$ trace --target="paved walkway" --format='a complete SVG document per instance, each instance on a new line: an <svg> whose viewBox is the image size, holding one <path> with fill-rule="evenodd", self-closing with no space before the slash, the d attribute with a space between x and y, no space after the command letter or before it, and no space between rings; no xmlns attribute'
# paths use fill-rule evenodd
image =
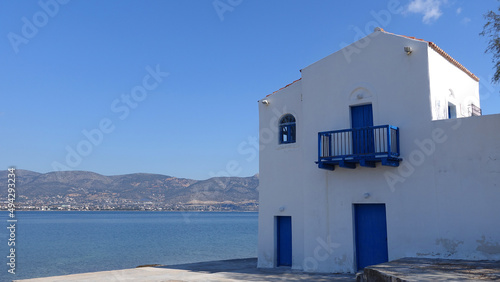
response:
<svg viewBox="0 0 500 282"><path fill-rule="evenodd" d="M46 282L53 281L151 281L280 281L356 281L355 274L316 274L290 270L290 268L256 269L257 259L253 258L205 262L167 266L149 267L88 273L21 280L16 281ZM364 281L495 281L500 281L500 261L478 261L412 258L404 258L381 264L367 267L364 271Z"/></svg>
<svg viewBox="0 0 500 282"><path fill-rule="evenodd" d="M294 271L289 268L261 269L256 268L257 262L257 258L251 258L247 259L242 259L206 262L168 266L150 267L88 273L21 280L15 280L17 281L46 282L51 281L115 281L222 281L317 281L356 281L354 274L318 274L306 273L299 271Z"/></svg>

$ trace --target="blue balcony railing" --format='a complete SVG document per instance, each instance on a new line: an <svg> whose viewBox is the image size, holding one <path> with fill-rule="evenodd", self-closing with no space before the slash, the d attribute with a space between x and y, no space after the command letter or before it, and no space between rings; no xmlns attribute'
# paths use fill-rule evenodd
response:
<svg viewBox="0 0 500 282"><path fill-rule="evenodd" d="M356 164L368 167L376 167L376 162L380 162L384 165L393 166L398 166L400 161L399 134L399 128L391 125L376 126L323 132L318 132L318 164L319 168L333 170L336 165L347 168L356 168Z"/></svg>

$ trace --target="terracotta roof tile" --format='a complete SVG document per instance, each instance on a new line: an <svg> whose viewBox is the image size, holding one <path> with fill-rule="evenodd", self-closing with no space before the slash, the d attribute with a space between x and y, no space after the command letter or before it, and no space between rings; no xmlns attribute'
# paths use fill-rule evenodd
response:
<svg viewBox="0 0 500 282"><path fill-rule="evenodd" d="M435 50L438 53L450 62L463 71L472 78L476 81L480 82L479 81L479 78L476 76L461 64L457 61L454 59L448 54L434 43L432 42L428 42L429 46Z"/></svg>
<svg viewBox="0 0 500 282"><path fill-rule="evenodd" d="M267 95L266 97L268 97L275 93L280 91L280 90L284 89L298 81L299 81L303 78L300 78L296 80L277 90L272 93Z"/></svg>
<svg viewBox="0 0 500 282"><path fill-rule="evenodd" d="M476 76L461 64L453 58L442 49L432 42L417 38L403 35L400 35L388 32L382 29L381 30L381 31L386 33L400 36L415 40L426 42L427 42L430 47L447 60L458 68L464 72L476 81L479 81L479 78Z"/></svg>

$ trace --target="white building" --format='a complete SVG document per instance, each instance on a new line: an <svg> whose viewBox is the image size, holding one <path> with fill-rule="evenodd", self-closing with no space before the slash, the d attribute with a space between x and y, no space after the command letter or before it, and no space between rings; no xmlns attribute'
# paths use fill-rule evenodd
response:
<svg viewBox="0 0 500 282"><path fill-rule="evenodd" d="M260 188L258 266L264 268L283 266L314 272L352 273L369 265L405 257L417 257L463 259L500 259L500 115L480 116L478 78L432 42L389 33L377 28L374 33L324 58L301 70L301 78L259 101L260 131Z"/></svg>

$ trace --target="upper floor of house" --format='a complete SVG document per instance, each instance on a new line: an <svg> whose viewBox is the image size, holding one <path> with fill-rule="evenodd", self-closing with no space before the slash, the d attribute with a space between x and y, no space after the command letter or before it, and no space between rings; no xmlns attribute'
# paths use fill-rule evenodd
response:
<svg viewBox="0 0 500 282"><path fill-rule="evenodd" d="M260 100L259 106L261 142L266 143L268 149L296 148L302 144L310 144L313 138L318 156L317 162L320 167L323 160L328 160L332 166L321 167L332 169L337 165L352 168L358 165L374 167L376 162L396 167L400 160L400 133L418 129L420 123L435 120L459 118L481 115L479 99L479 79L471 72L432 42L405 36L393 34L377 28L372 34L302 69L301 78Z"/></svg>

